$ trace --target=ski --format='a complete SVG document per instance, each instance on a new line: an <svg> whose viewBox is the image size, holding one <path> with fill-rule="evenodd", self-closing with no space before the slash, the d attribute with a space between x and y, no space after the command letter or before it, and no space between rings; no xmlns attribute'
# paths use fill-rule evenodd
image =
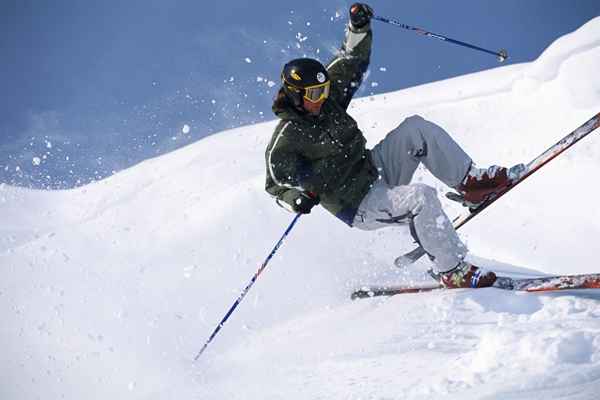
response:
<svg viewBox="0 0 600 400"><path fill-rule="evenodd" d="M366 298L386 296L393 296L399 294L420 293L425 292L429 292L445 288L441 285L432 285L430 286L421 286L417 287L405 286L385 286L379 287L375 286L369 287L363 287L354 291L351 295L351 300Z"/></svg>
<svg viewBox="0 0 600 400"><path fill-rule="evenodd" d="M515 291L526 292L545 292L565 290L588 289L600 289L600 273L594 274L564 275L534 278L520 278L498 277L492 288ZM391 296L399 294L429 292L439 290L452 290L460 288L446 288L440 284L435 284L426 286L400 286L364 287L352 292L351 299L368 298L382 296ZM477 288L465 288L468 290Z"/></svg>
<svg viewBox="0 0 600 400"><path fill-rule="evenodd" d="M454 219L453 224L456 230L460 228L500 198L526 179L576 143L597 129L600 125L600 113L598 113L572 132L527 164L527 168L528 172L509 186L495 194L491 196L484 202L476 208L472 209ZM395 265L399 267L404 267L415 262L427 253L420 247L418 247L413 250L399 257L395 261Z"/></svg>

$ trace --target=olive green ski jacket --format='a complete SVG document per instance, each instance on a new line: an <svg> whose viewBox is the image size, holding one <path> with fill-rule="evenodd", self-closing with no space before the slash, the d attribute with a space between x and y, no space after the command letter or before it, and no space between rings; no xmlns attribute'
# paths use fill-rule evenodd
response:
<svg viewBox="0 0 600 400"><path fill-rule="evenodd" d="M324 103L319 116L311 116L295 108L281 92L274 102L273 111L281 119L266 150L266 191L292 208L301 192L312 192L319 195L323 207L351 226L360 204L379 174L372 161L370 151L365 147L366 141L356 122L346 111L353 96L358 88L369 65L372 37L371 26L367 25L359 30L349 26L340 53L326 66L331 83L331 94Z"/></svg>

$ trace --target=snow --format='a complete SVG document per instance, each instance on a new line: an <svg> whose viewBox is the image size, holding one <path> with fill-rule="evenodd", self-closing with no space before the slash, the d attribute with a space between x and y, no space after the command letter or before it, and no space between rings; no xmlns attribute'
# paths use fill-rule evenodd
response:
<svg viewBox="0 0 600 400"><path fill-rule="evenodd" d="M350 230L321 209L302 217L251 291L198 362L191 361L293 218L264 193L264 152L276 120L220 133L87 186L67 191L43 192L0 185L0 297L2 360L0 371L0 399L64 398L69 399L281 399L491 399L595 399L600 385L600 293L594 290L551 294L522 294L490 289L411 294L351 302L348 293L364 284L428 283L425 259L409 271L392 267L394 257L413 248L409 232L389 229L372 232ZM527 162L599 111L600 95L596 74L600 67L600 17L557 41L532 63L513 65L352 102L350 110L372 146L406 117L417 113L445 127L481 166ZM471 260L513 276L598 272L597 239L600 235L597 176L600 156L600 139L595 132L460 230L472 252ZM421 168L415 180L436 187L450 217L460 212L460 206L444 199L444 186Z"/></svg>

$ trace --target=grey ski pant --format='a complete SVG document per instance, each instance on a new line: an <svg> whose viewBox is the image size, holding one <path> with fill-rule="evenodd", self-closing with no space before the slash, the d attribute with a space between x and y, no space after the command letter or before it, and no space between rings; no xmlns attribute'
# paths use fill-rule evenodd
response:
<svg viewBox="0 0 600 400"><path fill-rule="evenodd" d="M392 226L408 226L413 236L428 254L440 272L448 271L456 266L466 255L467 249L458 236L449 219L443 210L435 189L423 184L409 184L419 164L423 163L432 174L450 187L457 187L466 175L471 164L472 160L449 135L446 131L437 125L418 116L412 116L403 121L398 127L387 134L385 138L372 149L373 160L380 173L380 179L376 182L360 204L353 226L363 230L372 230Z"/></svg>

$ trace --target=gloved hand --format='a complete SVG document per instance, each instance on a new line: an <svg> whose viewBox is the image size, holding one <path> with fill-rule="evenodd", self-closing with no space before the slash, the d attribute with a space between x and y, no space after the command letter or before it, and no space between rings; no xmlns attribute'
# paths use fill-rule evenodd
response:
<svg viewBox="0 0 600 400"><path fill-rule="evenodd" d="M354 28L361 28L368 24L373 16L374 15L373 10L370 6L364 3L354 3L350 8L349 12L350 16L350 20Z"/></svg>
<svg viewBox="0 0 600 400"><path fill-rule="evenodd" d="M293 210L298 213L305 214L309 214L314 206L318 205L320 201L319 196L313 193L302 192L298 198L294 202Z"/></svg>

